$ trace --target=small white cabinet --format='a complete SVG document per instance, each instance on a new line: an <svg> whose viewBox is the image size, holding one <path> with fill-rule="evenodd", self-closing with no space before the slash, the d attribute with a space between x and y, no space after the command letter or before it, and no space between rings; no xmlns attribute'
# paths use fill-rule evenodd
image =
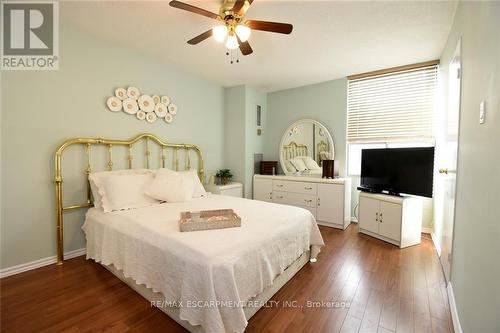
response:
<svg viewBox="0 0 500 333"><path fill-rule="evenodd" d="M373 194L361 192L359 199L359 216L358 220L359 232L378 238L396 245L402 248L413 245L420 244L421 240L422 210L422 200L417 197L398 197L381 194Z"/></svg>
<svg viewBox="0 0 500 333"><path fill-rule="evenodd" d="M344 229L350 224L350 179L325 179L309 177L277 176L254 175L254 199L264 201L296 206L309 210L316 219L318 224L333 227Z"/></svg>
<svg viewBox="0 0 500 333"><path fill-rule="evenodd" d="M243 188L242 183L234 182L224 185L214 185L216 184L208 185L210 184L205 185L206 192L207 191L216 194L228 196L241 197L243 197Z"/></svg>

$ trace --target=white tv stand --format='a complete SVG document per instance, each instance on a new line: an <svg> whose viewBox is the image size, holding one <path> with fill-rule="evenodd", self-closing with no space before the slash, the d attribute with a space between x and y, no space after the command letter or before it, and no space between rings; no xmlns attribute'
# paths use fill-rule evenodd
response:
<svg viewBox="0 0 500 333"><path fill-rule="evenodd" d="M423 203L421 198L412 196L399 197L390 195L361 192L359 198L359 213L358 224L360 232L393 244L401 248L407 247L421 243L421 234Z"/></svg>

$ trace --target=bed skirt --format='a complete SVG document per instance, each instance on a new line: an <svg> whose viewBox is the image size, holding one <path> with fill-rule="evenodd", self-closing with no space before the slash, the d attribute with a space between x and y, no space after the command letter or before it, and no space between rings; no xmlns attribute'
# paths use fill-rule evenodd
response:
<svg viewBox="0 0 500 333"><path fill-rule="evenodd" d="M260 307L255 306L243 308L247 321L282 287L309 261L310 255L310 251L305 252L295 261L280 275L275 278L272 285L264 289L262 293L251 299L252 304L261 304ZM159 302L164 301L165 297L160 292L153 292L153 290L143 285L136 284L132 278L128 278L123 275L123 271L119 270L113 265L101 265L145 298L151 302ZM200 325L194 326L181 319L179 315L180 310L176 307L159 307L159 309L187 330L192 333L200 333L205 332Z"/></svg>

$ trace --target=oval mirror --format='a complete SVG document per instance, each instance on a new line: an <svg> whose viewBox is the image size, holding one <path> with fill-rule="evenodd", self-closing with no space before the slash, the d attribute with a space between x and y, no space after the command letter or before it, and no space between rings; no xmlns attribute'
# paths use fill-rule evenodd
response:
<svg viewBox="0 0 500 333"><path fill-rule="evenodd" d="M332 137L326 127L318 121L310 119L302 119L289 126L283 135L280 144L279 151L281 168L286 175L296 175L318 177L322 177L322 161L334 159L334 145Z"/></svg>

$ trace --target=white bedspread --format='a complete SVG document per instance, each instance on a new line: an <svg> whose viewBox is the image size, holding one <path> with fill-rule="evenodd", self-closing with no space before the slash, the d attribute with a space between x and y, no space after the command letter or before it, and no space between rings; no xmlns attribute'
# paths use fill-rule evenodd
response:
<svg viewBox="0 0 500 333"><path fill-rule="evenodd" d="M206 332L243 332L247 323L242 307L246 301L263 291L280 274L303 253L311 248L311 257L315 257L324 243L314 218L309 211L295 207L224 196L211 195L183 203L168 203L131 210L104 214L98 209L89 209L83 227L87 240L87 257L107 265L112 264L137 282L163 294L167 301L181 301L180 317L193 325L201 325ZM232 208L242 218L242 226L238 228L189 232L179 232L180 211ZM221 307L216 301L224 301ZM201 305L194 301L205 301Z"/></svg>

